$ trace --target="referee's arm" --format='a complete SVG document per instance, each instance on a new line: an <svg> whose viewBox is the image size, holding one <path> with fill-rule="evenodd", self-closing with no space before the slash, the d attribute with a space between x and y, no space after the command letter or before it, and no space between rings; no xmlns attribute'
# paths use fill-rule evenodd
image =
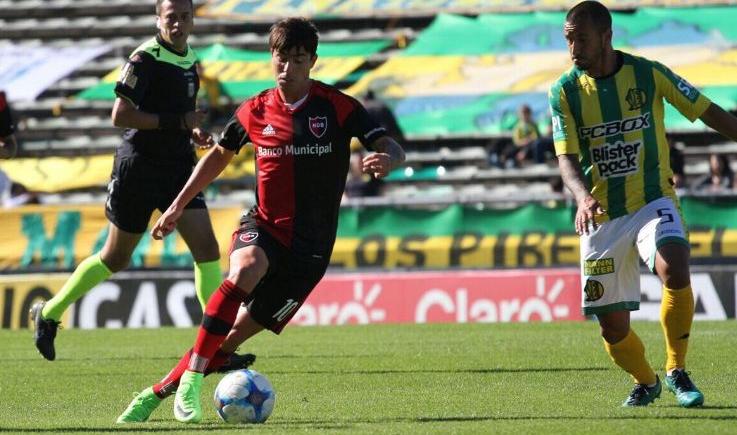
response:
<svg viewBox="0 0 737 435"><path fill-rule="evenodd" d="M150 113L139 110L131 101L126 98L118 96L115 101L111 116L114 127L131 128L141 130L152 130L156 129L171 130L190 130L200 126L206 115L204 111L200 110L188 112L184 114L164 114Z"/></svg>
<svg viewBox="0 0 737 435"><path fill-rule="evenodd" d="M114 104L111 116L113 125L117 127L128 128L132 128L140 130L151 130L159 128L159 118L158 114L149 113L138 110L134 104L125 98L117 97Z"/></svg>

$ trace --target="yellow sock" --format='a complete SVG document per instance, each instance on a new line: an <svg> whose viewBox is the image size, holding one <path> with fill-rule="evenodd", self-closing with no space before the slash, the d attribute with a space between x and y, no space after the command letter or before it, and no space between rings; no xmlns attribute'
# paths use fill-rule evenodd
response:
<svg viewBox="0 0 737 435"><path fill-rule="evenodd" d="M667 357L666 362L666 373L676 368L685 368L685 360L687 352L688 342L694 311L694 301L690 285L682 289L671 289L663 286L663 291L660 316L661 324L665 336Z"/></svg>
<svg viewBox="0 0 737 435"><path fill-rule="evenodd" d="M636 383L650 385L656 383L656 377L655 373L646 360L644 346L640 339L631 328L628 334L624 339L612 345L604 340L605 346L607 352L615 363L631 375Z"/></svg>

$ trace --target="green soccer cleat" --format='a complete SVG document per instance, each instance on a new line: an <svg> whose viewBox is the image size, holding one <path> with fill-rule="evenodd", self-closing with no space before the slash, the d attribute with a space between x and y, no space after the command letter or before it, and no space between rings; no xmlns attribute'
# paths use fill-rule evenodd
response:
<svg viewBox="0 0 737 435"><path fill-rule="evenodd" d="M627 399L623 402L622 407L633 407L646 406L651 403L652 403L661 395L662 387L660 379L656 376L656 383L653 387L649 387L645 384L636 384Z"/></svg>
<svg viewBox="0 0 737 435"><path fill-rule="evenodd" d="M174 416L178 421L186 423L197 423L201 421L202 417L202 410L200 400L200 393L203 377L203 373L194 372L187 370L182 376L175 396L174 407Z"/></svg>
<svg viewBox="0 0 737 435"><path fill-rule="evenodd" d="M116 423L121 424L128 423L143 422L147 421L152 412L160 405L163 399L159 398L153 391L152 387L149 387L136 395L136 396L123 413L117 418Z"/></svg>
<svg viewBox="0 0 737 435"><path fill-rule="evenodd" d="M667 389L675 395L680 406L688 408L693 407L702 406L704 402L704 396L698 388L693 383L690 379L688 372L682 369L675 369L671 375L666 375L665 382Z"/></svg>

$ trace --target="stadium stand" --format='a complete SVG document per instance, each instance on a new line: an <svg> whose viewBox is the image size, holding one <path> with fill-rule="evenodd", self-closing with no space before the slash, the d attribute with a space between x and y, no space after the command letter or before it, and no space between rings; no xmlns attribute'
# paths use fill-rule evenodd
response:
<svg viewBox="0 0 737 435"><path fill-rule="evenodd" d="M453 1L441 8L414 1L414 7L395 10L381 2L344 2L335 2L334 10L317 10L312 2L291 2L294 12L314 15L321 30L321 41L328 44L386 42L361 59L351 72L330 79L359 97L366 89L376 89L392 106L406 135L407 165L389 176L382 202L413 201L418 198L454 200L523 201L551 198L550 180L558 175L554 162L507 170L495 166L490 156L497 143L508 139L518 103L531 103L541 127L546 123L544 90L551 73L525 69L530 62L544 63L553 58L556 74L567 60L557 37L561 11L567 2L484 2L458 9ZM12 103L19 125L20 157L87 156L112 154L120 133L108 119L113 100L78 97L114 78L125 57L153 32L153 1L51 0L0 1L0 45L12 44L17 47L84 48L107 47L106 51L46 88L36 99ZM701 44L700 55L711 63L730 50L735 40L727 27L733 11L710 24L705 19L726 11L707 10L704 20L679 18L679 9L643 9L674 2L612 2L608 5L627 11L629 35L640 36L619 42L648 50L653 38L679 36L677 51L683 47L684 23L688 21L693 44ZM190 43L198 50L219 45L235 50L264 51L269 23L274 19L274 1L250 2L194 1L200 12ZM727 143L701 126L684 128L682 123L674 128L674 140L685 144L686 176L692 179L708 172L707 157L713 153L736 153L737 144ZM514 87L515 82L495 83L500 75L533 74L541 72L546 79L511 96L498 93L501 86ZM229 193L219 196L240 199L251 188L251 173L237 172L221 181ZM78 187L68 194L71 201L100 200L108 175L104 173L97 183L86 187L90 197L80 196ZM514 28L524 21L533 31L502 35L504 40L488 33L490 28ZM432 73L450 80L456 72L468 82L433 87ZM488 12L537 10L542 6L553 11L530 14L492 15ZM497 58L509 60L510 70L488 70L488 64ZM641 23L659 21L659 33ZM721 96L719 102L732 109L736 103ZM674 51L658 46L658 53L670 57ZM716 89L709 83L696 83L709 91ZM706 5L726 2L677 2ZM522 46L523 55L510 52ZM451 15L447 12L464 12L467 16ZM476 85L483 94L471 92ZM49 201L59 200L58 191Z"/></svg>

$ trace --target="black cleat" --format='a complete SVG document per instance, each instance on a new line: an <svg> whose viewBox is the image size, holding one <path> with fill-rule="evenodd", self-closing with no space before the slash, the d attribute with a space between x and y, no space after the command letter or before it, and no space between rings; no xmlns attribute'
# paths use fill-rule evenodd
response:
<svg viewBox="0 0 737 435"><path fill-rule="evenodd" d="M255 354L245 353L247 354L239 355L234 353L230 356L229 360L218 368L216 372L220 373L224 373L236 370L246 369L254 363L256 358Z"/></svg>
<svg viewBox="0 0 737 435"><path fill-rule="evenodd" d="M32 306L30 312L31 320L34 325L34 332L33 336L36 347L45 359L52 361L55 359L55 353L54 342L60 322L49 319L43 319L41 312L46 302L38 302Z"/></svg>

